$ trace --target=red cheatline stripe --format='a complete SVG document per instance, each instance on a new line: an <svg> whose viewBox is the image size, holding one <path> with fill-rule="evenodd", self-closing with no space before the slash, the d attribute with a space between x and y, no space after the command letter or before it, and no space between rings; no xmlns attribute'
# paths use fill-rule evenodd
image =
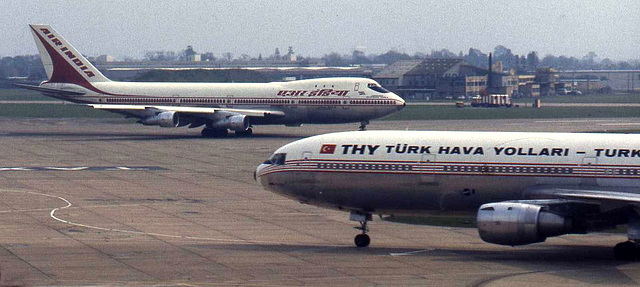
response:
<svg viewBox="0 0 640 287"><path fill-rule="evenodd" d="M554 177L577 178L595 178L593 177L612 179L610 178L619 179L638 179L640 176L620 175L605 175L593 173L582 174L584 173L576 174L577 173L568 174L558 174L536 173L518 173L520 174L490 172L486 173L480 172L440 172L426 173L415 171L400 170L396 171L388 170L340 170L293 168L288 168L286 169L278 169L266 171L264 170L256 176L259 177L275 173L290 172L309 172L332 173L343 173L386 174L417 175L446 175L467 176L471 175L478 176L483 176L494 177L499 176L522 177Z"/></svg>

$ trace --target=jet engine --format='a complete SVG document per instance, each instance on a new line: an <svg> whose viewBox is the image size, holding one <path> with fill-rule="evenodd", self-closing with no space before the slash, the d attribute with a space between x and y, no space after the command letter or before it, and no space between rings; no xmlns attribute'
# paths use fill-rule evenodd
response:
<svg viewBox="0 0 640 287"><path fill-rule="evenodd" d="M212 124L212 127L218 129L230 129L234 131L246 131L250 126L249 118L244 115L235 115L220 120Z"/></svg>
<svg viewBox="0 0 640 287"><path fill-rule="evenodd" d="M512 202L501 202L497 203L491 203L482 205L479 209L477 216L477 224L480 237L486 242L496 244L513 246L544 242L546 238L571 233L573 229L572 220L559 214L549 211L543 206L524 203Z"/></svg>
<svg viewBox="0 0 640 287"><path fill-rule="evenodd" d="M176 127L181 126L180 117L176 112L172 111L165 111L157 114L153 116L145 118L140 121L143 125L157 125L161 127Z"/></svg>

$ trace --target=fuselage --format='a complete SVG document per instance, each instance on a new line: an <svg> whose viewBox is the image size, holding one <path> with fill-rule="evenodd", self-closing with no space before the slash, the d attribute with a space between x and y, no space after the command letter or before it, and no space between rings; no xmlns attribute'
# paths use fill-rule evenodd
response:
<svg viewBox="0 0 640 287"><path fill-rule="evenodd" d="M283 112L285 116L274 118L253 118L251 124L292 124L315 123L340 123L364 121L385 116L404 107L404 100L379 86L375 81L363 78L326 78L285 82L257 83L196 83L136 82L96 82L87 87L63 83L42 83L42 87L67 90L86 93L80 96L67 96L63 99L78 103L120 105L149 105L203 107L238 109L257 109ZM140 112L140 117L148 116L144 112ZM135 116L136 111L127 111Z"/></svg>
<svg viewBox="0 0 640 287"><path fill-rule="evenodd" d="M294 142L277 149L272 158L258 167L256 173L257 179L265 189L306 203L348 211L384 214L413 214L445 212L474 211L482 204L510 200L534 199L528 191L541 186L566 186L613 190L623 187L625 191L640 189L640 135L565 133L436 132L424 131L367 131L338 133L316 136Z"/></svg>

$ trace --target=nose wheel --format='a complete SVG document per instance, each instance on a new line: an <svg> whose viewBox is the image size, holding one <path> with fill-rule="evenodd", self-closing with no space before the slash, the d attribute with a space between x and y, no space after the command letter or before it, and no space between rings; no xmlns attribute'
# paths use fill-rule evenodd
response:
<svg viewBox="0 0 640 287"><path fill-rule="evenodd" d="M366 126L370 123L368 120L363 120L362 122L361 120L361 125L359 126L359 130L362 131L366 130Z"/></svg>
<svg viewBox="0 0 640 287"><path fill-rule="evenodd" d="M354 237L354 242L357 247L365 247L369 246L370 242L370 237L366 234L368 231L367 226L367 222L372 220L371 214L355 212L351 212L350 217L350 221L358 221L360 225L359 227L353 227L356 229L361 231L362 233Z"/></svg>
<svg viewBox="0 0 640 287"><path fill-rule="evenodd" d="M366 227L366 221L362 221L361 223L360 221L361 227L354 227L357 229L362 230L362 233L355 236L354 241L355 245L358 247L365 247L369 246L370 242L370 237L365 233L368 231Z"/></svg>

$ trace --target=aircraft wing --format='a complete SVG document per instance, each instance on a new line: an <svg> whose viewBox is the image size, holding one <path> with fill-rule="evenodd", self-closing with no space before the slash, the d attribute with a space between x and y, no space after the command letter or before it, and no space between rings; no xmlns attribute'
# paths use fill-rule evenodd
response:
<svg viewBox="0 0 640 287"><path fill-rule="evenodd" d="M243 115L251 117L258 117L273 116L280 117L285 116L284 112L280 111L253 109L239 109L221 108L199 107L168 106L142 105L114 105L92 104L88 104L94 108L106 110L149 110L170 111L187 114L197 115L205 117L212 117L217 114L217 116L236 115Z"/></svg>
<svg viewBox="0 0 640 287"><path fill-rule="evenodd" d="M539 198L547 198L551 197L560 198L582 200L611 201L623 202L636 204L640 204L640 189L636 188L608 188L604 187L596 189L597 188L585 188L566 186L568 187L538 187L527 190L526 194L530 197Z"/></svg>

